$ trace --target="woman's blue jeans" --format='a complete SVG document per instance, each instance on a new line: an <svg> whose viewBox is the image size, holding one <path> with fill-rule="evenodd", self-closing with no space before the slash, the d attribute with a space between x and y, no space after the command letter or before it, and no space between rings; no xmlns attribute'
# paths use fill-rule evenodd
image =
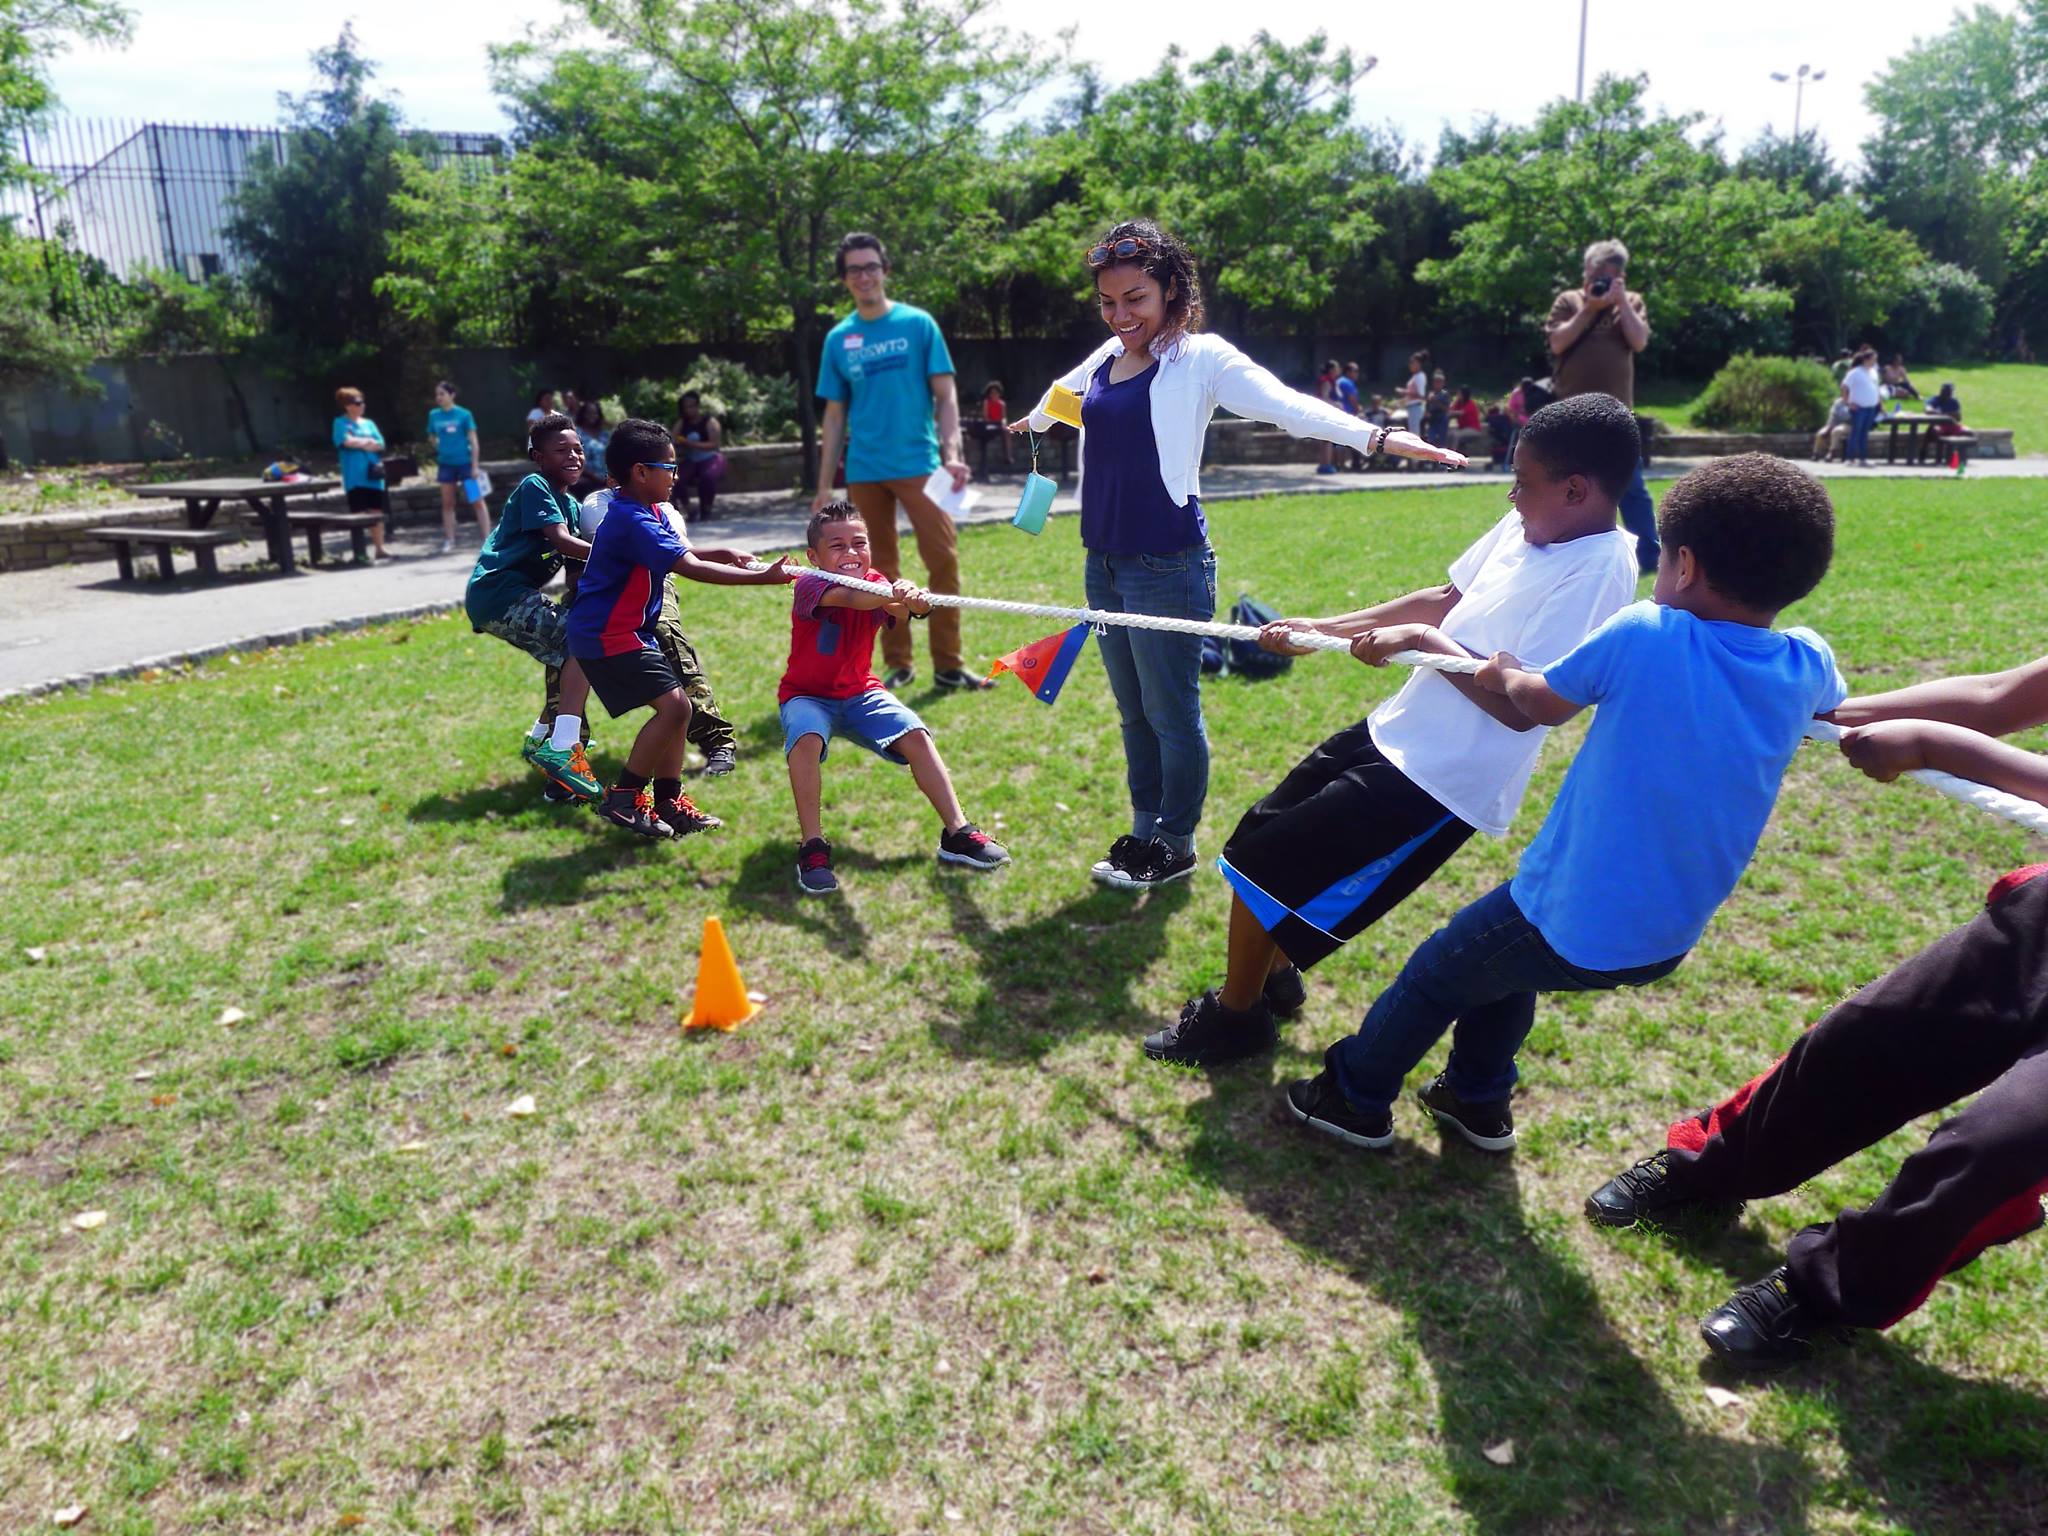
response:
<svg viewBox="0 0 2048 1536"><path fill-rule="evenodd" d="M1415 951L1390 987L1374 1003L1357 1033L1331 1046L1325 1058L1347 1100L1362 1113L1388 1110L1407 1076L1451 1025L1454 1039L1447 1074L1450 1090L1468 1104L1506 1101L1517 1079L1515 1058L1534 1021L1537 992L1605 990L1644 984L1675 971L1684 955L1622 971L1596 971L1574 966L1558 955L1515 904L1505 883L1460 911Z"/></svg>
<svg viewBox="0 0 2048 1536"><path fill-rule="evenodd" d="M1100 637L1100 651L1120 717L1134 837L1161 839L1180 853L1191 853L1207 790L1209 755L1200 696L1200 637L1109 626ZM1111 555L1091 550L1086 557L1086 598L1090 608L1208 621L1215 615L1215 556L1205 543L1166 555Z"/></svg>
<svg viewBox="0 0 2048 1536"><path fill-rule="evenodd" d="M1852 407L1850 428L1844 451L1844 463L1866 460L1868 456L1868 443L1872 427L1879 414L1879 407Z"/></svg>

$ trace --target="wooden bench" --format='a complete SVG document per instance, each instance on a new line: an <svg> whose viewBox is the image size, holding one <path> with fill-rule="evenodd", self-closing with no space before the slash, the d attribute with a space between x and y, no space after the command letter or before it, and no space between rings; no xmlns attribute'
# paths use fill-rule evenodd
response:
<svg viewBox="0 0 2048 1536"><path fill-rule="evenodd" d="M353 556L359 563L368 557L366 534L369 529L383 522L383 514L379 512L361 512L300 510L286 512L286 522L306 533L309 563L320 563L323 554L322 535L325 530L346 530L350 538Z"/></svg>
<svg viewBox="0 0 2048 1536"><path fill-rule="evenodd" d="M230 528L184 528L102 527L83 531L81 536L113 544L121 581L133 581L135 576L131 545L138 544L153 547L161 577L168 581L175 576L171 550L178 546L193 550L199 572L204 576L216 577L220 574L214 550L218 545L241 542L245 535L241 530Z"/></svg>

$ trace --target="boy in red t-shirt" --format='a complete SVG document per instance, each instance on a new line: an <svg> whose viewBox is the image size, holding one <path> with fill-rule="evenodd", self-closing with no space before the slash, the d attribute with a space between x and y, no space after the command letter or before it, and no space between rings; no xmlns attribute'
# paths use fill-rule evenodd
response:
<svg viewBox="0 0 2048 1536"><path fill-rule="evenodd" d="M805 894L823 894L838 889L821 823L821 764L833 734L845 734L889 761L909 765L916 783L943 820L938 860L988 871L1008 862L1009 853L966 820L928 729L913 711L883 688L871 665L875 638L882 627L932 611L927 597L907 581L894 582L894 598L853 590L806 573L795 578L791 652L778 695L788 769L799 818L798 886ZM847 502L831 502L811 517L806 534L812 565L877 583L885 578L870 565L868 533L860 513Z"/></svg>

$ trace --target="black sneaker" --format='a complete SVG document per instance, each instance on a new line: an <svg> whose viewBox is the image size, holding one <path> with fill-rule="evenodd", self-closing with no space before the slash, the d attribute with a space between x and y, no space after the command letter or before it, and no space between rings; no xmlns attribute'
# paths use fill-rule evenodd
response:
<svg viewBox="0 0 2048 1536"><path fill-rule="evenodd" d="M1760 1280L1741 1287L1727 1301L1703 1318L1700 1326L1703 1338L1719 1355L1748 1365L1784 1364L1801 1359L1811 1352L1814 1322L1791 1284L1787 1267L1781 1266Z"/></svg>
<svg viewBox="0 0 2048 1536"><path fill-rule="evenodd" d="M688 795L679 795L673 799L656 801L656 814L670 825L672 836L679 838L724 826L722 819L701 811Z"/></svg>
<svg viewBox="0 0 2048 1536"><path fill-rule="evenodd" d="M1587 1197L1584 1209L1593 1224L1621 1229L1640 1223L1663 1227L1692 1226L1703 1224L1723 1225L1735 1219L1743 1209L1741 1201L1708 1201L1683 1194L1670 1188L1671 1152L1661 1149L1617 1174Z"/></svg>
<svg viewBox="0 0 2048 1536"><path fill-rule="evenodd" d="M1226 1008L1213 988L1184 1006L1175 1024L1145 1037L1142 1048L1149 1058L1194 1067L1214 1067L1248 1059L1271 1051L1277 1045L1277 1031L1272 1015L1262 1000L1243 1013Z"/></svg>
<svg viewBox="0 0 2048 1536"><path fill-rule="evenodd" d="M1445 1074L1440 1074L1417 1094L1418 1102L1435 1118L1440 1128L1453 1132L1478 1149L1495 1153L1510 1151L1516 1143L1511 1110L1507 1101L1472 1105L1461 1100L1449 1088Z"/></svg>
<svg viewBox="0 0 2048 1536"><path fill-rule="evenodd" d="M1306 1004L1306 988L1300 970L1292 965L1268 974L1262 990L1263 1000L1274 1017L1282 1020L1293 1019Z"/></svg>
<svg viewBox="0 0 2048 1536"><path fill-rule="evenodd" d="M826 894L838 890L838 883L831 867L831 845L821 837L804 842L798 850L797 880L800 891L806 894Z"/></svg>
<svg viewBox="0 0 2048 1536"><path fill-rule="evenodd" d="M728 775L734 771L736 764L736 753L733 747L719 747L707 753L702 773L705 777L718 777Z"/></svg>
<svg viewBox="0 0 2048 1536"><path fill-rule="evenodd" d="M1141 889L1159 886L1189 876L1195 868L1196 857L1192 852L1178 853L1162 840L1156 838L1146 843L1131 856L1120 870L1113 871L1105 883L1124 889Z"/></svg>
<svg viewBox="0 0 2048 1536"><path fill-rule="evenodd" d="M986 691L996 687L995 679L978 677L960 668L953 668L934 672L933 684L940 689L958 691Z"/></svg>
<svg viewBox="0 0 2048 1536"><path fill-rule="evenodd" d="M994 870L1010 862L1010 856L1005 847L987 836L970 822L955 831L942 833L937 856L940 862L963 865L982 871Z"/></svg>
<svg viewBox="0 0 2048 1536"><path fill-rule="evenodd" d="M543 781L542 797L545 802L552 804L574 803L578 798L573 791L549 778Z"/></svg>
<svg viewBox="0 0 2048 1536"><path fill-rule="evenodd" d="M1328 1068L1313 1078L1298 1080L1288 1086L1285 1096L1290 1113L1307 1128L1356 1147L1381 1151L1393 1143L1391 1115L1384 1111L1373 1117L1360 1113L1345 1098Z"/></svg>
<svg viewBox="0 0 2048 1536"><path fill-rule="evenodd" d="M1100 883L1118 884L1118 877L1127 870L1132 860L1145 845L1145 840L1127 834L1115 840L1104 859L1098 861L1091 867L1091 876Z"/></svg>
<svg viewBox="0 0 2048 1536"><path fill-rule="evenodd" d="M673 835L673 828L655 814L652 791L644 787L636 790L615 786L608 789L598 805L599 814L612 823L643 837L664 839Z"/></svg>
<svg viewBox="0 0 2048 1536"><path fill-rule="evenodd" d="M908 666L892 668L882 677L882 688L891 692L899 692L916 679L914 669Z"/></svg>

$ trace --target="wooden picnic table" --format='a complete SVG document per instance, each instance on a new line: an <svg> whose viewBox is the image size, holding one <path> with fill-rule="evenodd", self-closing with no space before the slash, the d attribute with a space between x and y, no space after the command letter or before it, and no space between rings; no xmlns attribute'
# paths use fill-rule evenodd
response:
<svg viewBox="0 0 2048 1536"><path fill-rule="evenodd" d="M1944 414L1900 412L1879 415L1872 425L1872 431L1882 429L1887 431L1886 463L1896 463L1897 436L1902 429L1907 433L1907 462L1916 464L1921 461L1922 450L1920 435L1923 428L1931 438L1943 424L1954 425L1956 418Z"/></svg>
<svg viewBox="0 0 2048 1536"><path fill-rule="evenodd" d="M184 501L188 528L207 529L222 503L245 502L262 522L271 559L285 575L295 573L296 566L286 502L338 489L340 480L332 478L306 479L287 483L251 478L219 478L136 486L135 493L142 497Z"/></svg>

